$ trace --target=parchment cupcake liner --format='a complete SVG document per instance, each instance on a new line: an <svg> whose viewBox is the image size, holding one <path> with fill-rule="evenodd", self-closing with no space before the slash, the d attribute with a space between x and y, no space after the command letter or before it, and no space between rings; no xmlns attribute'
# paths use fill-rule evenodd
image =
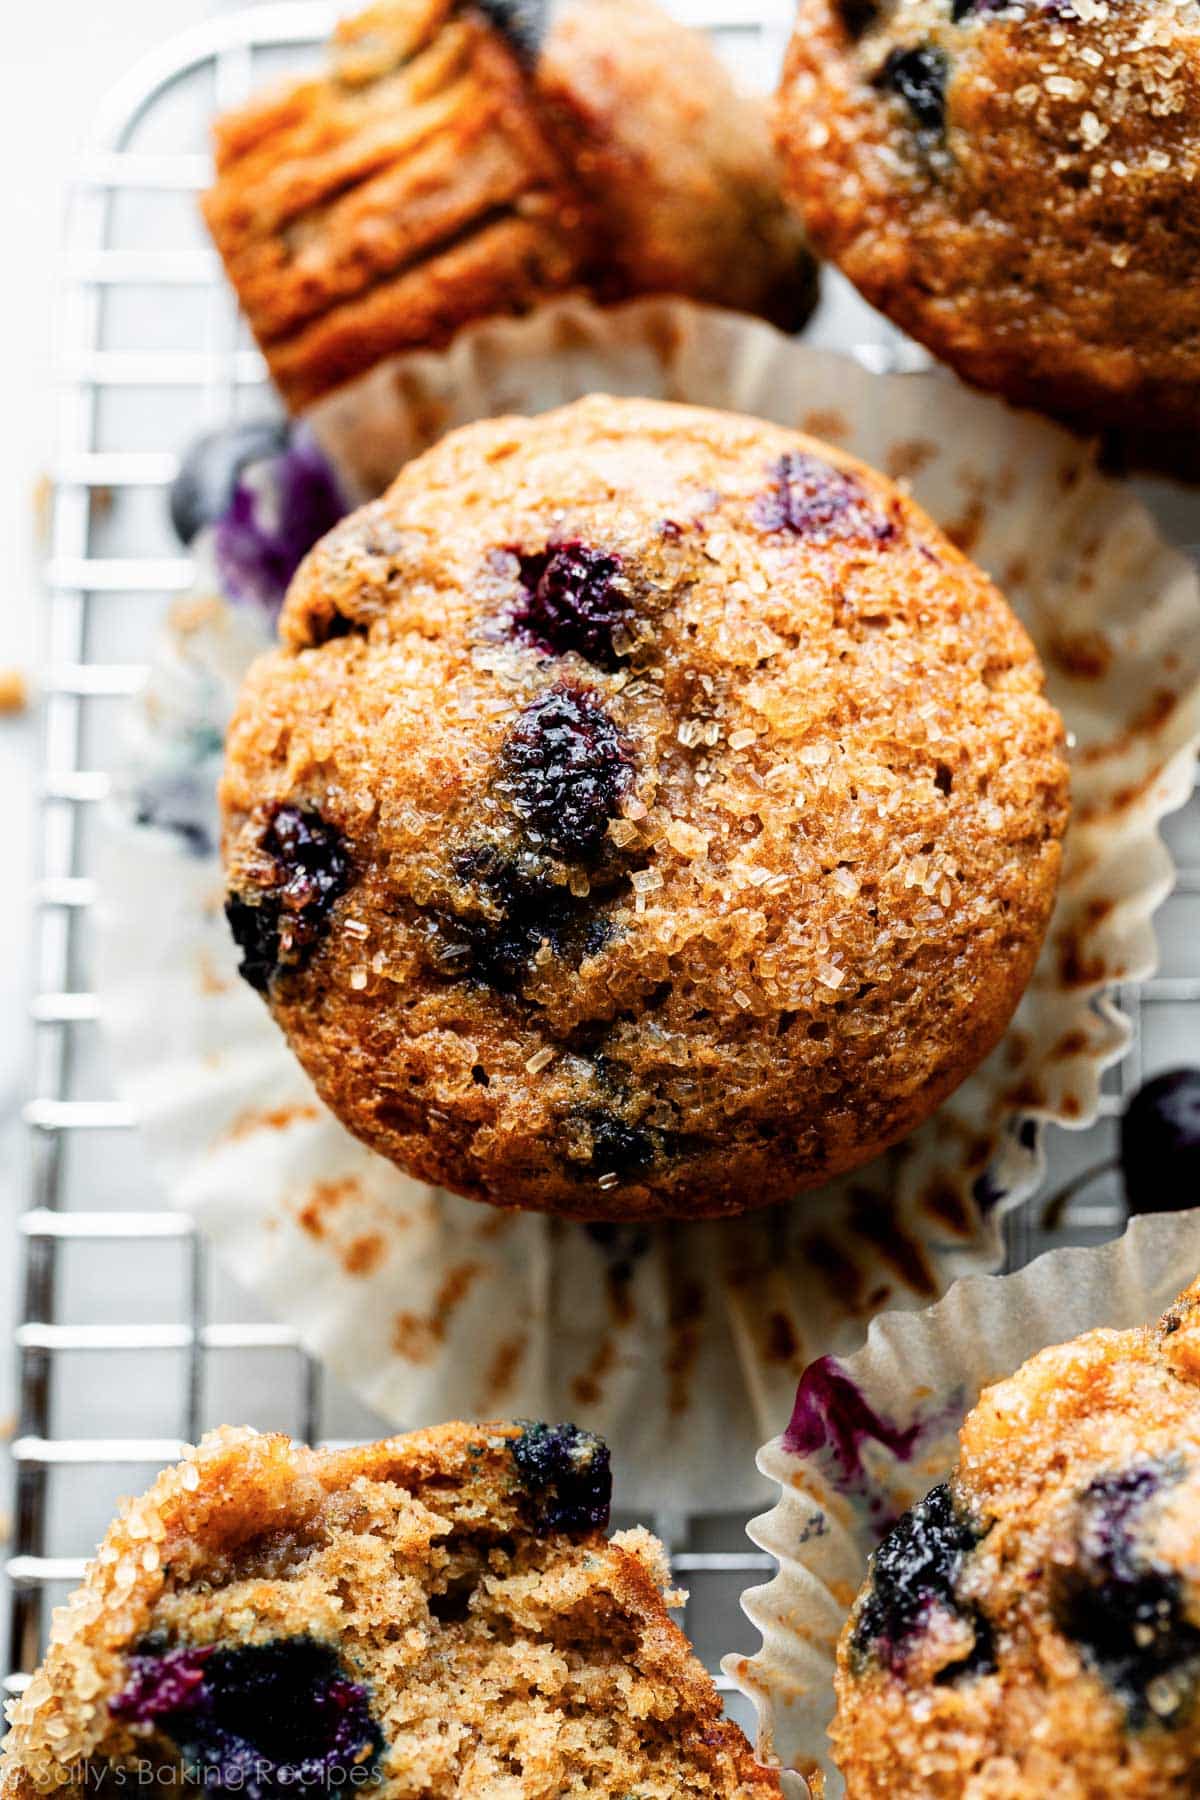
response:
<svg viewBox="0 0 1200 1800"><path fill-rule="evenodd" d="M812 1793L836 1800L844 1785L828 1753L827 1727L833 1713L836 1646L853 1599L866 1575L868 1558L886 1527L956 1466L958 1428L984 1387L1014 1371L1036 1352L1100 1326L1124 1330L1156 1319L1200 1269L1200 1210L1183 1214L1134 1220L1121 1240L1102 1248L1053 1250L1013 1276L963 1278L936 1305L920 1313L883 1315L872 1322L865 1347L846 1360L826 1359L808 1370L798 1390L790 1428L759 1451L759 1469L780 1491L775 1507L748 1527L753 1540L780 1562L775 1579L743 1596L744 1610L762 1635L762 1646L751 1658L727 1658L726 1671L757 1709L759 1754L812 1778Z"/></svg>
<svg viewBox="0 0 1200 1800"><path fill-rule="evenodd" d="M1155 961L1151 917L1173 878L1157 825L1187 794L1200 726L1200 592L1193 572L1127 491L1100 476L1076 439L932 374L883 376L747 319L662 300L603 312L569 301L526 321L489 324L461 338L449 353L400 358L323 405L310 418L346 485L361 497L451 425L507 411L540 411L598 389L722 405L823 434L898 477L1004 586L1041 647L1053 695L1073 732L1076 807L1058 908L1035 979L1001 1048L906 1146L830 1189L742 1221L611 1230L495 1212L412 1182L356 1144L320 1106L260 1000L241 983L222 914L212 794L237 673L268 633L262 618L223 602L206 583L171 615L149 688L133 710L131 751L102 845L100 993L119 1088L136 1106L153 1162L173 1202L193 1213L240 1280L392 1424L501 1412L576 1419L610 1438L628 1505L704 1510L744 1507L764 1497L754 1450L787 1413L798 1374L816 1355L853 1350L876 1310L934 1300L957 1274L996 1266L1000 1211L1030 1192L1040 1173L1039 1121L1084 1125L1095 1115L1101 1073L1129 1038L1110 996L1116 983L1147 974Z"/></svg>

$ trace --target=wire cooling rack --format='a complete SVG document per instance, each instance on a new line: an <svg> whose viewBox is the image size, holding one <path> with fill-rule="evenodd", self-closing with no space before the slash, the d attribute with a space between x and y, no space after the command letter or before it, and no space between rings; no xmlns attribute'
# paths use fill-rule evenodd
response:
<svg viewBox="0 0 1200 1800"><path fill-rule="evenodd" d="M117 709L140 686L152 633L170 596L188 589L192 572L169 533L164 500L180 448L205 427L273 409L261 359L246 334L199 221L194 197L208 180L207 129L211 117L275 75L313 62L334 14L325 4L266 5L213 22L160 48L135 71L105 107L70 197L58 392L59 417L44 614L44 748L38 855L27 1205L19 1220L22 1266L12 1554L9 1561L9 1689L19 1688L41 1655L51 1607L70 1591L121 1493L146 1485L154 1471L210 1426L227 1421L284 1429L311 1442L359 1440L383 1428L215 1268L188 1218L164 1209L97 1039L90 930L98 895L91 871L95 809L105 800ZM1162 917L1163 975L1121 998L1138 1031L1133 1054L1110 1077L1104 1119L1087 1134L1054 1134L1050 1188L1110 1158L1120 1100L1149 1070L1196 1057L1200 994L1200 806L1194 805L1167 828L1183 876ZM691 1595L686 1625L709 1665L751 1636L736 1601L771 1565L747 1546L741 1520L707 1516L681 1504L678 1514L654 1520ZM788 30L791 0L675 0L673 11L713 31L749 83L770 83ZM814 331L823 341L894 349L891 331L832 277ZM1097 1242L1123 1223L1116 1182L1102 1175L1083 1192L1052 1241ZM1009 1261L1020 1264L1051 1241L1030 1209L1009 1222Z"/></svg>

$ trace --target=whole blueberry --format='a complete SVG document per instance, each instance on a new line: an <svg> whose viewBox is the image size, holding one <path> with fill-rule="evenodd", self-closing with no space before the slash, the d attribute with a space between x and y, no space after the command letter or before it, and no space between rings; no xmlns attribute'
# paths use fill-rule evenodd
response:
<svg viewBox="0 0 1200 1800"><path fill-rule="evenodd" d="M949 62L945 52L934 46L925 45L907 49L897 48L890 52L877 78L879 85L899 96L922 127L932 132L942 133L945 125L946 87L949 71Z"/></svg>
<svg viewBox="0 0 1200 1800"><path fill-rule="evenodd" d="M261 420L232 424L207 433L195 439L186 452L168 494L171 522L182 544L190 544L203 528L214 523L229 509L240 474L248 465L280 455L288 444L288 426L284 420Z"/></svg>
<svg viewBox="0 0 1200 1800"><path fill-rule="evenodd" d="M610 1453L603 1439L568 1422L552 1426L541 1422L518 1421L522 1428L519 1436L511 1441L510 1449L518 1477L527 1493L530 1521L538 1531L583 1535L608 1526L612 1487Z"/></svg>
<svg viewBox="0 0 1200 1800"><path fill-rule="evenodd" d="M229 893L224 910L233 936L244 956L238 971L249 984L264 994L280 969L303 967L323 939L333 907L350 884L351 864L343 838L316 811L284 803L271 808L263 820L258 846L271 879Z"/></svg>
<svg viewBox="0 0 1200 1800"><path fill-rule="evenodd" d="M505 742L502 757L503 784L514 810L544 843L565 857L584 860L597 852L605 840L608 824L618 813L620 801L633 781L631 750L595 693L561 683L527 704Z"/></svg>
<svg viewBox="0 0 1200 1800"><path fill-rule="evenodd" d="M1185 1210L1200 1204L1200 1069L1179 1068L1155 1077L1135 1094L1122 1119L1120 1138L1120 1160L1129 1212L1139 1214Z"/></svg>

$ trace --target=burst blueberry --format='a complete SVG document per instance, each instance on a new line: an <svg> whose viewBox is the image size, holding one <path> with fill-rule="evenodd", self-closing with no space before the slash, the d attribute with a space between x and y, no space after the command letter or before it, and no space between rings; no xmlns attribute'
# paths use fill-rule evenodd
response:
<svg viewBox="0 0 1200 1800"><path fill-rule="evenodd" d="M303 967L323 939L333 907L350 884L351 864L342 835L315 812L284 803L272 809L265 820L258 845L269 879L228 895L225 911L233 936L243 954L239 972L257 990L265 993L280 970Z"/></svg>
<svg viewBox="0 0 1200 1800"><path fill-rule="evenodd" d="M957 1587L965 1561L980 1540L980 1533L958 1508L948 1485L940 1484L898 1521L878 1548L873 1559L871 1585L859 1609L852 1637L852 1648L861 1659L872 1655L893 1671L901 1670L910 1643L937 1608L969 1621L975 1629L975 1645L966 1658L941 1672L944 1679L967 1673L981 1673L993 1665L990 1628L975 1608L958 1601Z"/></svg>
<svg viewBox="0 0 1200 1800"><path fill-rule="evenodd" d="M579 1127L590 1141L591 1151L588 1172L595 1175L616 1175L625 1181L647 1170L656 1160L658 1147L654 1135L641 1127L628 1124L616 1114L601 1108L575 1113L567 1122L569 1127Z"/></svg>
<svg viewBox="0 0 1200 1800"><path fill-rule="evenodd" d="M884 543L894 535L894 527L856 478L803 451L786 454L772 467L772 488L759 500L755 512L756 521L763 529L821 541Z"/></svg>
<svg viewBox="0 0 1200 1800"><path fill-rule="evenodd" d="M1054 1599L1056 1622L1123 1702L1131 1725L1144 1726L1153 1718L1169 1724L1192 1705L1200 1674L1200 1630L1186 1619L1183 1585L1179 1574L1155 1563L1145 1537L1146 1512L1166 1485L1179 1478L1181 1466L1147 1462L1089 1483L1078 1502L1078 1562L1061 1578Z"/></svg>
<svg viewBox="0 0 1200 1800"><path fill-rule="evenodd" d="M550 545L543 553L520 556L520 579L523 595L513 615L513 624L530 644L548 654L559 655L574 652L599 668L611 671L619 667L625 652L617 646L628 637L634 616L628 592L621 583L622 561L617 555L589 547L578 540Z"/></svg>
<svg viewBox="0 0 1200 1800"><path fill-rule="evenodd" d="M633 780L632 751L595 693L561 683L543 694L525 708L505 743L502 755L502 779L514 810L543 843L566 858L581 860L593 857L603 845L608 828Z"/></svg>
<svg viewBox="0 0 1200 1800"><path fill-rule="evenodd" d="M176 1744L183 1766L201 1786L244 1793L251 1800L278 1800L299 1790L344 1786L352 1775L356 1784L374 1771L383 1748L382 1733L371 1715L367 1690L344 1675L334 1649L311 1638L300 1637L229 1648L211 1646L139 1653L130 1658L130 1681L111 1703L112 1714L133 1723L149 1724Z"/></svg>
<svg viewBox="0 0 1200 1800"><path fill-rule="evenodd" d="M437 915L433 923L438 937L435 958L446 973L456 977L471 976L502 993L520 990L543 943L549 945L553 954L577 959L602 949L610 936L608 922L589 899L576 897L560 882L553 881L536 859L510 859L485 844L460 853L451 863L457 879L478 896L477 909Z"/></svg>
<svg viewBox="0 0 1200 1800"><path fill-rule="evenodd" d="M924 45L906 49L896 48L889 53L877 78L879 85L900 97L923 129L941 134L945 126L946 88L950 64L945 53L935 46Z"/></svg>
<svg viewBox="0 0 1200 1800"><path fill-rule="evenodd" d="M581 1535L606 1528L609 1520L612 1486L610 1453L603 1439L568 1422L553 1426L544 1423L519 1421L523 1429L509 1445L518 1477L527 1493L530 1518L536 1530Z"/></svg>

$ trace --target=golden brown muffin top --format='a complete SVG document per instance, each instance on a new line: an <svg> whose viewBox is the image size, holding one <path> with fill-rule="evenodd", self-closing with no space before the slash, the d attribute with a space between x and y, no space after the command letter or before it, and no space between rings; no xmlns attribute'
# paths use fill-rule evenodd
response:
<svg viewBox="0 0 1200 1800"><path fill-rule="evenodd" d="M779 136L790 186L816 242L874 302L974 382L1091 427L1193 428L1200 408L1200 289L1194 279L1200 212L1196 177L1200 161L1200 10L1149 0L1035 0L1017 7L981 0L905 0L884 9L869 0L803 0L779 101Z"/></svg>
<svg viewBox="0 0 1200 1800"><path fill-rule="evenodd" d="M994 588L895 486L839 452L759 421L665 404L595 398L546 417L476 424L442 442L319 545L293 584L281 621L283 648L252 671L230 733L223 796L232 914L247 966L326 1100L352 1130L416 1174L494 1203L605 1217L738 1211L780 1199L862 1161L924 1117L998 1039L1026 982L1053 902L1068 787L1061 729L1028 638ZM305 832L328 844L331 881L297 923L287 863L306 860Z"/></svg>
<svg viewBox="0 0 1200 1800"><path fill-rule="evenodd" d="M987 1389L962 1427L958 1470L897 1527L881 1549L840 1645L834 1747L850 1800L1039 1800L1052 1793L1074 1800L1183 1800L1200 1782L1200 1378L1200 1286L1197 1281L1154 1327L1131 1331L1099 1330L1037 1355L1013 1376Z"/></svg>

